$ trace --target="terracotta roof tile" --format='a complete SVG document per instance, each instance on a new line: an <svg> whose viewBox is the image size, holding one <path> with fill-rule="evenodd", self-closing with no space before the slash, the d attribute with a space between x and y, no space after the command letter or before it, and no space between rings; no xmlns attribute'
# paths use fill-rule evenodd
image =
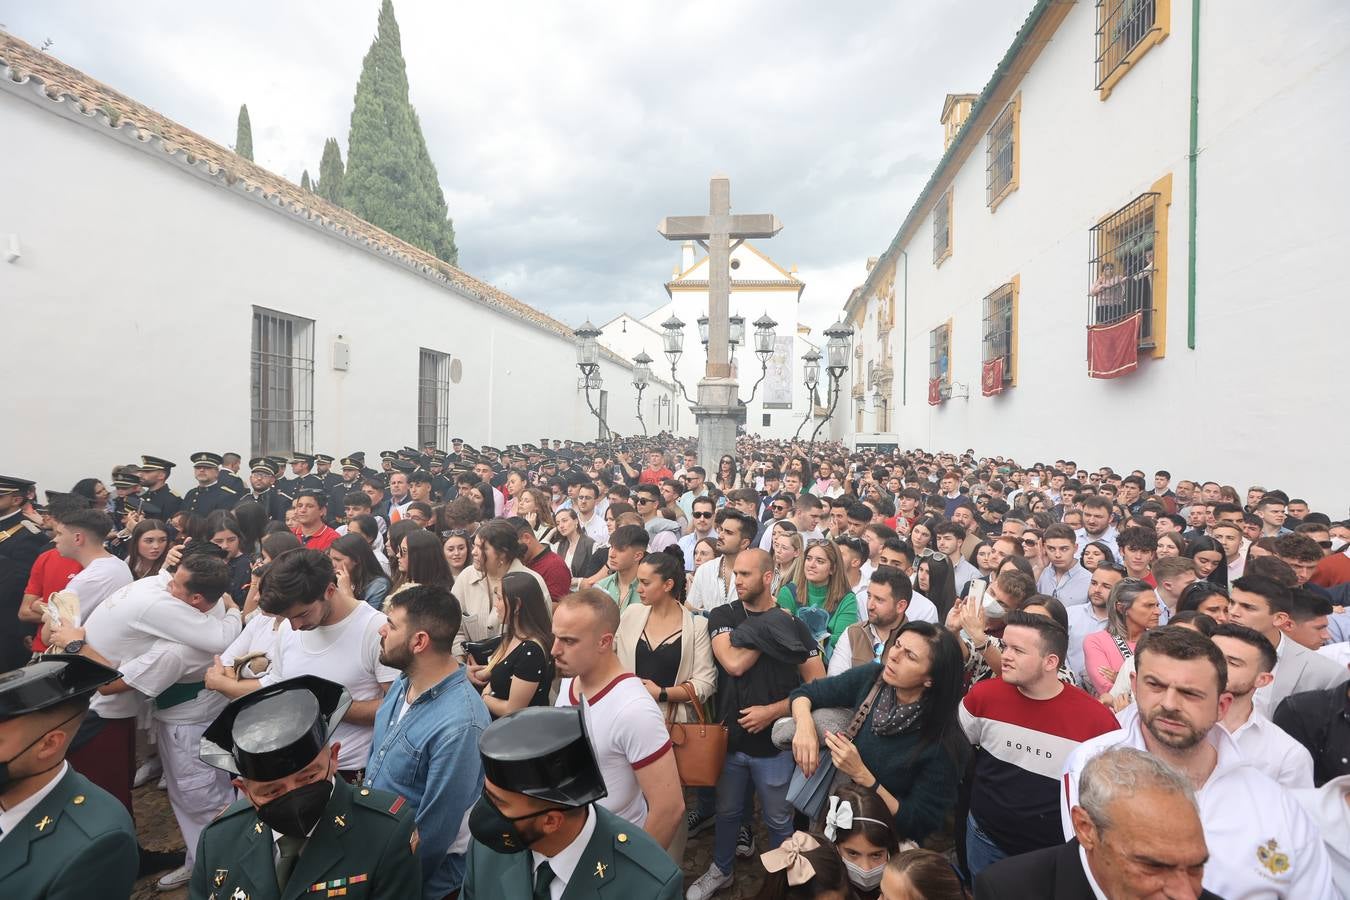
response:
<svg viewBox="0 0 1350 900"><path fill-rule="evenodd" d="M71 100L85 117L101 116L109 131L131 132L141 142L157 141L167 161L181 161L205 170L229 186L260 194L286 212L317 222L331 231L352 238L372 252L396 258L404 264L488 306L496 308L570 339L574 331L563 323L393 235L206 138L4 31L0 31L0 77L19 85L30 83L56 104ZM632 369L632 363L614 355L613 361Z"/></svg>

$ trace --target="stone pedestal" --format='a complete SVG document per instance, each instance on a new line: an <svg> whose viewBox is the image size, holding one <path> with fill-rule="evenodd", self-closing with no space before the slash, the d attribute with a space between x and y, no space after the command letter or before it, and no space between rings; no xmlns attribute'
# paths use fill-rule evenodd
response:
<svg viewBox="0 0 1350 900"><path fill-rule="evenodd" d="M746 421L746 408L739 402L737 381L730 378L705 378L699 382L697 390L698 401L693 410L698 426L698 458L702 467L706 470L711 481L717 472L718 462L724 454L737 458L736 448L737 426Z"/></svg>

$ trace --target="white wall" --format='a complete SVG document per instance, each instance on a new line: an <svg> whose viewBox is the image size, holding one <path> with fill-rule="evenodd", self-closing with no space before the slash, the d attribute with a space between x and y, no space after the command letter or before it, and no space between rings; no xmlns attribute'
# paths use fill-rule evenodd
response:
<svg viewBox="0 0 1350 900"><path fill-rule="evenodd" d="M1171 35L1142 58L1104 103L1092 87L1093 4L1076 4L1021 83L1020 186L992 214L985 204L984 136L955 177L952 254L940 268L933 266L931 215L919 227L908 248L909 355L907 405L900 407L903 276L896 272L894 424L905 446L1010 454L1027 461L1069 457L1085 465L1171 470L1175 477L1209 477L1244 489L1251 482L1284 489L1336 517L1350 504L1350 481L1329 464L1350 438L1350 424L1335 389L1350 313L1340 300L1350 180L1343 162L1350 149L1350 123L1343 114L1350 96L1350 10L1332 0L1282 6L1276 11L1254 0L1203 6L1199 120L1197 346L1187 348L1189 4L1172 4ZM1166 357L1141 360L1139 371L1115 380L1090 379L1085 368L1089 228L1171 172ZM1019 274L1018 384L995 399L980 396L982 297ZM928 331L953 318L951 377L970 386L971 399L927 405Z"/></svg>
<svg viewBox="0 0 1350 900"><path fill-rule="evenodd" d="M550 438L593 438L598 430L579 389L573 341L471 300L398 265L170 162L163 152L114 137L106 126L54 115L50 101L29 102L33 89L4 82L0 89L0 133L6 136L0 172L0 234L18 233L23 257L0 268L0 301L11 381L0 399L6 424L0 431L0 472L38 479L43 487L65 490L81 476L107 477L112 466L151 452L183 464L172 483L181 490L191 485L188 455L198 449L250 453L250 343L253 305L315 320L315 451L341 455L360 449L369 453L416 442L418 353L423 346L462 360L463 380L450 386L450 432L475 444L501 445ZM638 433L629 369L603 361L611 428L625 434ZM352 346L350 371L333 371L330 348L339 334Z"/></svg>

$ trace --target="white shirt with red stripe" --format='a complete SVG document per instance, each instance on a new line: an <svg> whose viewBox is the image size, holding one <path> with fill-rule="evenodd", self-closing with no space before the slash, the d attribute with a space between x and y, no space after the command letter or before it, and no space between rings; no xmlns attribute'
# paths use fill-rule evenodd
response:
<svg viewBox="0 0 1350 900"><path fill-rule="evenodd" d="M673 750L659 706L633 673L623 673L591 697L585 698L586 727L609 795L598 802L603 807L642 830L649 808L635 773ZM581 704L572 677L561 681L556 705L562 707Z"/></svg>

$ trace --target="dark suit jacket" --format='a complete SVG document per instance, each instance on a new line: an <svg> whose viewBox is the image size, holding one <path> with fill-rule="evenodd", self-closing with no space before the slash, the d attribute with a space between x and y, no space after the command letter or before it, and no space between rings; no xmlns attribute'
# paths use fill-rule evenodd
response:
<svg viewBox="0 0 1350 900"><path fill-rule="evenodd" d="M594 541L590 536L583 532L579 536L577 547L570 566L573 577L580 578L587 578L594 574L595 570L592 564L592 558L596 550ZM560 538L558 543L552 547L561 557L566 551L566 543Z"/></svg>
<svg viewBox="0 0 1350 900"><path fill-rule="evenodd" d="M1064 844L1004 859L986 868L975 878L975 900L1094 900L1094 895L1078 855L1079 845L1075 838ZM1208 890L1201 893L1202 900L1222 900Z"/></svg>

